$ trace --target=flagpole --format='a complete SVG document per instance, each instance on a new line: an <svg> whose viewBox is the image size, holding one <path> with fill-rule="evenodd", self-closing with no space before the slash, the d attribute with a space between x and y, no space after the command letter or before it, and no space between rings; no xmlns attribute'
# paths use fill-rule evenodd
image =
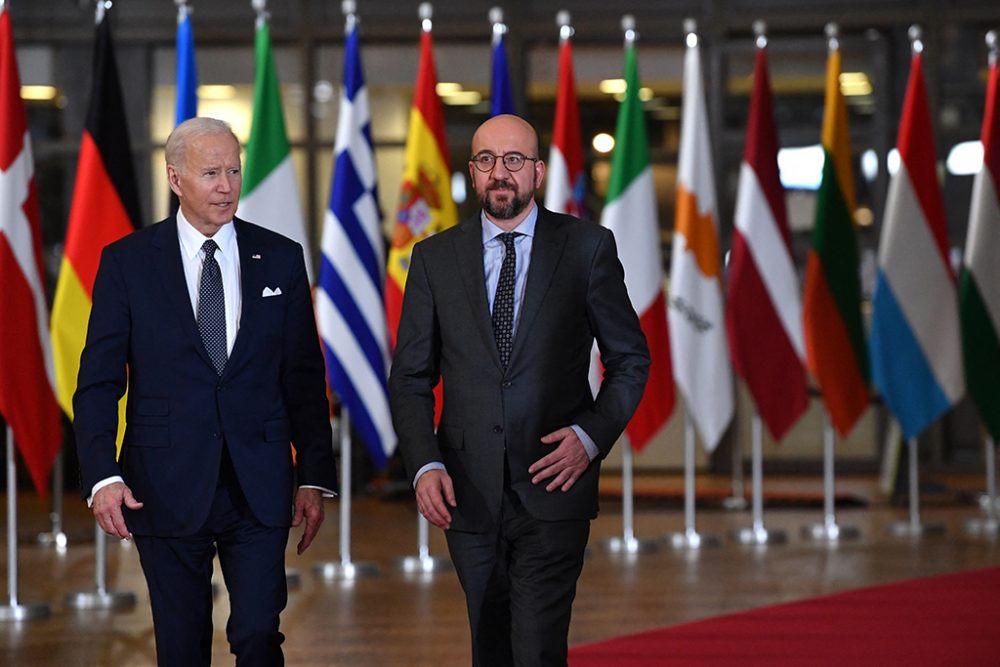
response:
<svg viewBox="0 0 1000 667"><path fill-rule="evenodd" d="M63 529L64 470L64 447L60 449L53 463L52 474L52 508L49 516L52 527L51 531L40 533L37 537L39 543L45 546L53 545L59 553L65 553L68 542L67 536Z"/></svg>
<svg viewBox="0 0 1000 667"><path fill-rule="evenodd" d="M684 459L685 471L684 510L685 518L684 531L667 534L666 539L671 546L678 549L696 550L703 547L718 546L722 543L718 536L698 533L695 523L695 429L693 420L689 411L685 409L685 436Z"/></svg>
<svg viewBox="0 0 1000 667"><path fill-rule="evenodd" d="M621 537L611 537L603 540L604 549L610 553L631 554L656 550L659 545L658 540L651 538L636 538L634 532L634 488L633 449L630 442L625 441L622 446L622 511L623 529ZM634 15L627 14L622 17L621 24L624 35L624 48L627 50L635 47L637 36Z"/></svg>
<svg viewBox="0 0 1000 667"><path fill-rule="evenodd" d="M762 545L782 543L787 542L787 534L783 530L767 529L764 524L763 513L762 473L762 459L763 427L761 418L755 409L752 418L752 451L751 455L752 475L752 526L748 528L738 529L732 532L732 538L738 543L748 545Z"/></svg>
<svg viewBox="0 0 1000 667"><path fill-rule="evenodd" d="M6 425L6 478L7 500L7 553L8 575L8 603L0 608L0 622L31 620L50 617L50 608L44 603L20 603L18 599L17 522L17 496L14 434L11 427ZM0 2L0 12L5 8Z"/></svg>
<svg viewBox="0 0 1000 667"><path fill-rule="evenodd" d="M835 433L829 416L824 410L823 417L824 469L824 517L822 523L816 523L803 526L801 533L805 537L830 542L855 539L861 535L856 526L842 526L837 523L835 515L835 497L834 458Z"/></svg>

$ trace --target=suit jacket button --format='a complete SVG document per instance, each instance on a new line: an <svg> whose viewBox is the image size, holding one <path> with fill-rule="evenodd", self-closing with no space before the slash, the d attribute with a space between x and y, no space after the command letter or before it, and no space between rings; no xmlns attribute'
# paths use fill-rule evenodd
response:
<svg viewBox="0 0 1000 667"><path fill-rule="evenodd" d="M499 425L495 425L492 430L495 434L499 434L503 432L503 428Z"/></svg>

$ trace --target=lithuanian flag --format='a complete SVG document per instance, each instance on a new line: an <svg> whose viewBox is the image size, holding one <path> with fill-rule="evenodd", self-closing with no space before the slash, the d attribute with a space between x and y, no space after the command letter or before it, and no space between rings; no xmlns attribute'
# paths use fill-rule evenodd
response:
<svg viewBox="0 0 1000 667"><path fill-rule="evenodd" d="M442 106L436 91L437 78L433 55L430 21L426 20L421 39L421 52L413 103L411 107L399 208L389 251L386 287L386 307L391 349L395 347L405 285L412 250L417 241L457 224L457 212L451 193L451 173L449 165Z"/></svg>
<svg viewBox="0 0 1000 667"><path fill-rule="evenodd" d="M92 303L92 291L102 249L108 244L133 231L140 220L139 206L129 139L110 26L107 16L102 16L97 24L93 62L93 82L82 140L62 262L55 294L51 321L53 353L59 403L68 416L73 417L72 398L76 389L80 357L85 341Z"/></svg>
<svg viewBox="0 0 1000 667"><path fill-rule="evenodd" d="M868 405L870 374L860 307L860 286L858 252L852 214L856 208L845 100L840 90L841 52L833 41L828 58L825 106L822 139L825 157L821 183L817 199L816 218L807 259L803 313L807 366L819 385L832 424L841 436L846 436Z"/></svg>

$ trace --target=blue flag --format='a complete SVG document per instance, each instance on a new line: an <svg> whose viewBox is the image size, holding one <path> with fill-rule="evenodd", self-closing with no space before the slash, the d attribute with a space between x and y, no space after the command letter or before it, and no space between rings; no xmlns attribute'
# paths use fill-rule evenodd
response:
<svg viewBox="0 0 1000 667"><path fill-rule="evenodd" d="M505 47L502 34L494 39L492 58L491 103L491 117L503 114L516 114L515 107L512 94Z"/></svg>
<svg viewBox="0 0 1000 667"><path fill-rule="evenodd" d="M376 182L376 168L370 126L370 114L360 57L356 23L348 32L345 48L345 71L334 151L333 179L321 244L322 257L315 299L318 326L326 359L328 379L377 467L383 468L397 443L389 411L387 380L389 363L388 338L384 300L385 254Z"/></svg>
<svg viewBox="0 0 1000 667"><path fill-rule="evenodd" d="M176 38L176 82L177 94L175 120L175 126L197 115L197 77L195 57L193 31L191 26L190 9L183 3L179 8Z"/></svg>

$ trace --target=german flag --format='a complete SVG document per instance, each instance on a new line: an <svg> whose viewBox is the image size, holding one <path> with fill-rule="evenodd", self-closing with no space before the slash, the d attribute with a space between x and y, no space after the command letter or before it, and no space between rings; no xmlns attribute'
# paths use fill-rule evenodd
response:
<svg viewBox="0 0 1000 667"><path fill-rule="evenodd" d="M99 18L96 29L93 63L93 83L80 150L73 197L65 242L64 255L57 283L52 314L52 339L58 399L63 410L73 418L72 398L76 388L80 356L84 346L92 303L92 291L102 249L108 244L135 230L141 218L128 132L110 25L106 15Z"/></svg>

